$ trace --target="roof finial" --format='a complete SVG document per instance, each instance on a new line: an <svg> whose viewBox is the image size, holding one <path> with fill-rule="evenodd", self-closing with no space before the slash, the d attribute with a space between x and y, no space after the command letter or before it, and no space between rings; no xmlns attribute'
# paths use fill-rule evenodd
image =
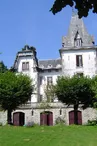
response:
<svg viewBox="0 0 97 146"><path fill-rule="evenodd" d="M74 13L74 5L72 8L72 13Z"/></svg>
<svg viewBox="0 0 97 146"><path fill-rule="evenodd" d="M72 10L72 16L73 16L77 15L77 11L75 9L73 5Z"/></svg>

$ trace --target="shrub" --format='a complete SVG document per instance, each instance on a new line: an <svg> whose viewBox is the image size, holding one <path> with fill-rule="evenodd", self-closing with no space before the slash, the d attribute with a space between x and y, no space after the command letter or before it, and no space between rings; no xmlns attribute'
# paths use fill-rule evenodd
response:
<svg viewBox="0 0 97 146"><path fill-rule="evenodd" d="M65 124L65 120L63 118L59 117L57 119L56 117L55 123L58 124Z"/></svg>
<svg viewBox="0 0 97 146"><path fill-rule="evenodd" d="M1 121L0 124L1 127L3 125Z"/></svg>
<svg viewBox="0 0 97 146"><path fill-rule="evenodd" d="M24 126L29 127L33 127L34 126L34 122L32 121L30 122L29 122Z"/></svg>
<svg viewBox="0 0 97 146"><path fill-rule="evenodd" d="M97 119L93 119L95 120L88 120L88 123L85 125L91 126L95 126L96 125L97 127Z"/></svg>

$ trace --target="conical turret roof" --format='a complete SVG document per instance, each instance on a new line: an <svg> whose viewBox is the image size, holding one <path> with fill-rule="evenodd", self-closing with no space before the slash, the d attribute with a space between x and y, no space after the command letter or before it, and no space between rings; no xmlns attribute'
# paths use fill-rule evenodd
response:
<svg viewBox="0 0 97 146"><path fill-rule="evenodd" d="M90 46L88 47L94 46L94 40L93 36L89 35L89 34L82 19L79 19L79 18L76 12L73 12L72 15L69 27L67 36L66 36L62 38L62 42L64 47L74 47L74 41L77 34L79 34L80 37L82 41L82 47L86 47Z"/></svg>

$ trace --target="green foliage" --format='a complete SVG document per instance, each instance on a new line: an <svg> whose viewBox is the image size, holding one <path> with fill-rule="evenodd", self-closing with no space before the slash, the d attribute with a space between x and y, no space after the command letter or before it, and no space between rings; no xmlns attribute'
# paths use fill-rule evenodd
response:
<svg viewBox="0 0 97 146"><path fill-rule="evenodd" d="M33 89L32 83L29 77L25 75L21 74L17 74L17 75L11 72L6 72L2 74L1 72L0 77L0 99L1 107L5 110L11 109L14 110L21 104L23 104L27 102L31 97L31 96Z"/></svg>
<svg viewBox="0 0 97 146"><path fill-rule="evenodd" d="M97 0L55 0L55 1L50 11L52 11L53 14L57 14L56 13L61 11L62 9L68 5L71 7L75 7L75 8L78 12L78 14L80 18L84 16L85 17L89 16L88 15L89 10L92 10L93 13L97 13Z"/></svg>
<svg viewBox="0 0 97 146"><path fill-rule="evenodd" d="M55 86L51 84L52 85L46 85L45 89L44 90L47 100L47 102L52 102L54 100L55 94Z"/></svg>
<svg viewBox="0 0 97 146"><path fill-rule="evenodd" d="M15 73L11 72L7 71L9 72L1 73L0 74L0 104L2 109L7 110L10 112L8 116L9 118L11 115L11 111L16 109L19 105L24 104L31 98L32 90L33 92L33 87L31 79L27 76L22 74L18 74L16 75Z"/></svg>
<svg viewBox="0 0 97 146"><path fill-rule="evenodd" d="M45 109L47 109L51 108L50 103L47 101L43 101L39 104L39 108L43 108L45 112Z"/></svg>
<svg viewBox="0 0 97 146"><path fill-rule="evenodd" d="M55 86L53 85L46 85L44 89L44 92L47 99L42 101L39 105L39 107L44 109L44 112L46 108L47 109L51 108L51 107L50 103L53 102L55 95Z"/></svg>
<svg viewBox="0 0 97 146"><path fill-rule="evenodd" d="M97 75L93 77L92 80L92 87L93 91L95 94L95 95L94 98L95 96L93 103L93 107L96 108L97 108Z"/></svg>
<svg viewBox="0 0 97 146"><path fill-rule="evenodd" d="M81 104L83 108L86 108L91 105L92 102L94 98L92 97L94 97L94 93L92 89L92 79L82 76L84 77L72 76L74 77L69 78L71 77L62 77L59 79L58 79L56 87L56 91L55 91L58 98L58 99L64 103L66 103L68 105L79 105Z"/></svg>
<svg viewBox="0 0 97 146"><path fill-rule="evenodd" d="M93 120L88 120L88 123L85 125L90 126L97 126L97 119Z"/></svg>
<svg viewBox="0 0 97 146"><path fill-rule="evenodd" d="M65 124L66 123L64 119L62 117L58 117L57 119L56 117L55 123L59 125L61 124Z"/></svg>
<svg viewBox="0 0 97 146"><path fill-rule="evenodd" d="M3 125L1 121L0 124L1 127Z"/></svg>
<svg viewBox="0 0 97 146"><path fill-rule="evenodd" d="M3 73L9 69L6 68L8 67L4 65L3 61L1 61L0 64L0 73Z"/></svg>

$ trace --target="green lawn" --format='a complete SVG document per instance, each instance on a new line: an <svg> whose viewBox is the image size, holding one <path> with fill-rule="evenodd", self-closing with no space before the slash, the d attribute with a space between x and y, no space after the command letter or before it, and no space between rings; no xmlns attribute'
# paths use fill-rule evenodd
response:
<svg viewBox="0 0 97 146"><path fill-rule="evenodd" d="M97 127L95 126L59 126L48 127L44 126L44 127L39 126L30 128L25 127L21 127L3 126L5 127L0 127L0 146L97 146Z"/></svg>

